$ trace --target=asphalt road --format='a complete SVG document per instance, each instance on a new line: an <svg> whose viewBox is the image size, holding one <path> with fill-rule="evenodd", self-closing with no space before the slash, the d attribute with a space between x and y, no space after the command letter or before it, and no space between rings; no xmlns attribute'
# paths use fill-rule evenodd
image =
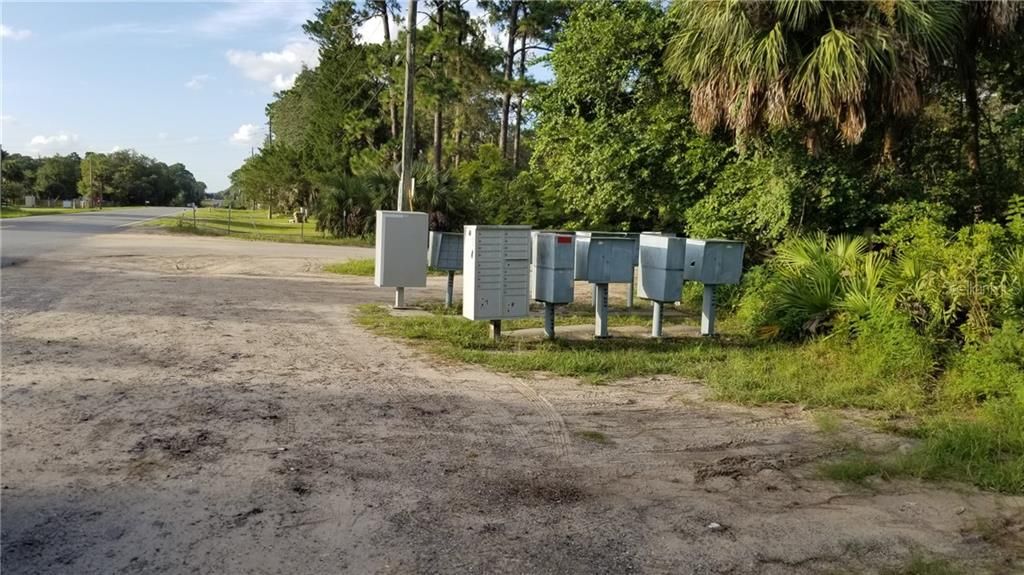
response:
<svg viewBox="0 0 1024 575"><path fill-rule="evenodd" d="M135 223L180 212L184 208L174 207L141 207L126 209L109 209L95 212L15 218L0 220L0 267L5 267L29 260L49 252L67 248L86 237L98 234L116 233Z"/></svg>

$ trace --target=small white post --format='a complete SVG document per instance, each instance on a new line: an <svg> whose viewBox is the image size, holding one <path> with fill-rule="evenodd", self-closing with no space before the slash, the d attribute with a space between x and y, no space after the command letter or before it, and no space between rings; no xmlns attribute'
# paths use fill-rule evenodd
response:
<svg viewBox="0 0 1024 575"><path fill-rule="evenodd" d="M455 270L449 270L447 273L447 286L445 298L445 307L448 308L452 307L453 303L454 280L455 274Z"/></svg>
<svg viewBox="0 0 1024 575"><path fill-rule="evenodd" d="M544 328L545 336L549 339L555 339L555 304L549 302L545 302L544 307Z"/></svg>
<svg viewBox="0 0 1024 575"><path fill-rule="evenodd" d="M596 292L595 321L595 338L608 338L608 284L594 284Z"/></svg>
<svg viewBox="0 0 1024 575"><path fill-rule="evenodd" d="M495 320L490 320L490 336L493 341L498 342L501 337L501 322L500 318Z"/></svg>
<svg viewBox="0 0 1024 575"><path fill-rule="evenodd" d="M704 285L702 309L701 326L701 335L706 336L710 336L714 335L715 322L714 285Z"/></svg>
<svg viewBox="0 0 1024 575"><path fill-rule="evenodd" d="M404 300L404 287L395 287L395 300L394 309L401 309L405 307Z"/></svg>
<svg viewBox="0 0 1024 575"><path fill-rule="evenodd" d="M662 326L663 306L663 302L654 301L653 304L653 314L652 337L657 338L662 338Z"/></svg>

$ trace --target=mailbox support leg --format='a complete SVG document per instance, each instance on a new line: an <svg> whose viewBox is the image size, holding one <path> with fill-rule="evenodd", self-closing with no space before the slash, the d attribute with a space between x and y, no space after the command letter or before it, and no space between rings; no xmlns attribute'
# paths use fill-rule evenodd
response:
<svg viewBox="0 0 1024 575"><path fill-rule="evenodd" d="M501 336L501 320L490 320L490 335L492 340L496 342L500 340Z"/></svg>
<svg viewBox="0 0 1024 575"><path fill-rule="evenodd" d="M404 287L396 287L395 296L395 300L394 309L401 309L405 307L404 300Z"/></svg>
<svg viewBox="0 0 1024 575"><path fill-rule="evenodd" d="M598 288L596 284L592 284L592 307L596 310L598 306Z"/></svg>
<svg viewBox="0 0 1024 575"><path fill-rule="evenodd" d="M544 307L544 328L545 336L549 339L555 339L555 304L551 303L545 302Z"/></svg>
<svg viewBox="0 0 1024 575"><path fill-rule="evenodd" d="M634 303L634 283L630 282L627 286L626 302L626 306L628 310L632 310Z"/></svg>
<svg viewBox="0 0 1024 575"><path fill-rule="evenodd" d="M608 338L608 284L595 284L595 290L597 302L595 308L595 338Z"/></svg>
<svg viewBox="0 0 1024 575"><path fill-rule="evenodd" d="M662 334L663 302L654 301L653 304L653 316L652 337L657 338L661 338Z"/></svg>
<svg viewBox="0 0 1024 575"><path fill-rule="evenodd" d="M449 270L447 273L447 287L445 299L445 307L448 308L452 307L453 301L454 282L455 272L454 270Z"/></svg>
<svg viewBox="0 0 1024 575"><path fill-rule="evenodd" d="M715 321L714 285L704 285L702 309L701 326L701 335L706 336L714 335Z"/></svg>

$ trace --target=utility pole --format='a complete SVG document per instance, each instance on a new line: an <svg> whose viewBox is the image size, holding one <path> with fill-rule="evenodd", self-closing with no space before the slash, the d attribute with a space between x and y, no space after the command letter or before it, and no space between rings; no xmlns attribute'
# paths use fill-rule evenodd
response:
<svg viewBox="0 0 1024 575"><path fill-rule="evenodd" d="M406 61L403 121L403 138L401 162L401 178L397 201L397 211L404 211L404 207L406 195L412 196L412 165L414 149L414 93L415 71L415 42L417 7L417 0L409 0L407 11L407 32ZM404 308L404 287L396 287L395 294L395 308Z"/></svg>
<svg viewBox="0 0 1024 575"><path fill-rule="evenodd" d="M407 30L406 63L403 120L403 138L401 164L401 181L398 196L397 211L404 211L405 196L410 193L412 174L412 166L415 142L414 123L414 92L415 70L415 47L417 0L409 0L407 12Z"/></svg>

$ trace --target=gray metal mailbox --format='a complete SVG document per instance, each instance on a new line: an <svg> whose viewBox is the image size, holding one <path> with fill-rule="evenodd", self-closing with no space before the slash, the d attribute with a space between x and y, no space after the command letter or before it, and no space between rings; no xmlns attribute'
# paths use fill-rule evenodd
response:
<svg viewBox="0 0 1024 575"><path fill-rule="evenodd" d="M684 279L698 281L704 284L701 325L701 335L713 335L715 320L714 289L716 285L739 283L742 272L744 244L738 241L715 239L688 239L686 249L686 264L684 274Z"/></svg>
<svg viewBox="0 0 1024 575"><path fill-rule="evenodd" d="M576 236L575 263L575 279L597 284L618 283L629 283L633 281L633 273L634 263L637 257L635 239L624 236L611 237L603 236L592 236L579 232Z"/></svg>
<svg viewBox="0 0 1024 575"><path fill-rule="evenodd" d="M463 267L463 251L464 241L462 233L454 232L431 232L429 236L428 263L431 268L450 271L461 271Z"/></svg>
<svg viewBox="0 0 1024 575"><path fill-rule="evenodd" d="M463 255L464 237L462 233L454 232L430 232L428 240L428 265L432 268L447 271L447 283L445 299L445 306L450 308L453 302L454 282L454 272L463 270Z"/></svg>
<svg viewBox="0 0 1024 575"><path fill-rule="evenodd" d="M711 285L734 284L738 283L741 277L744 248L743 242L719 239L687 239L686 254L686 266L684 279L696 281Z"/></svg>
<svg viewBox="0 0 1024 575"><path fill-rule="evenodd" d="M646 232L639 237L639 272L640 278L639 293L640 297L654 302L653 308L652 337L662 337L663 303L677 301L681 294L682 289L687 246L686 239L663 233Z"/></svg>
<svg viewBox="0 0 1024 575"><path fill-rule="evenodd" d="M674 302L679 300L681 294L686 258L687 243L685 238L645 234L640 237L639 294L641 298L659 302Z"/></svg>
<svg viewBox="0 0 1024 575"><path fill-rule="evenodd" d="M541 232L534 232L533 237L531 273L531 298L537 301L558 304L567 304L573 302L574 290L574 280L573 276L575 243L573 235Z"/></svg>
<svg viewBox="0 0 1024 575"><path fill-rule="evenodd" d="M544 323L545 335L549 338L554 338L555 305L573 302L574 293L575 237L571 234L543 232L533 232L532 237L530 276L530 298L544 303Z"/></svg>

